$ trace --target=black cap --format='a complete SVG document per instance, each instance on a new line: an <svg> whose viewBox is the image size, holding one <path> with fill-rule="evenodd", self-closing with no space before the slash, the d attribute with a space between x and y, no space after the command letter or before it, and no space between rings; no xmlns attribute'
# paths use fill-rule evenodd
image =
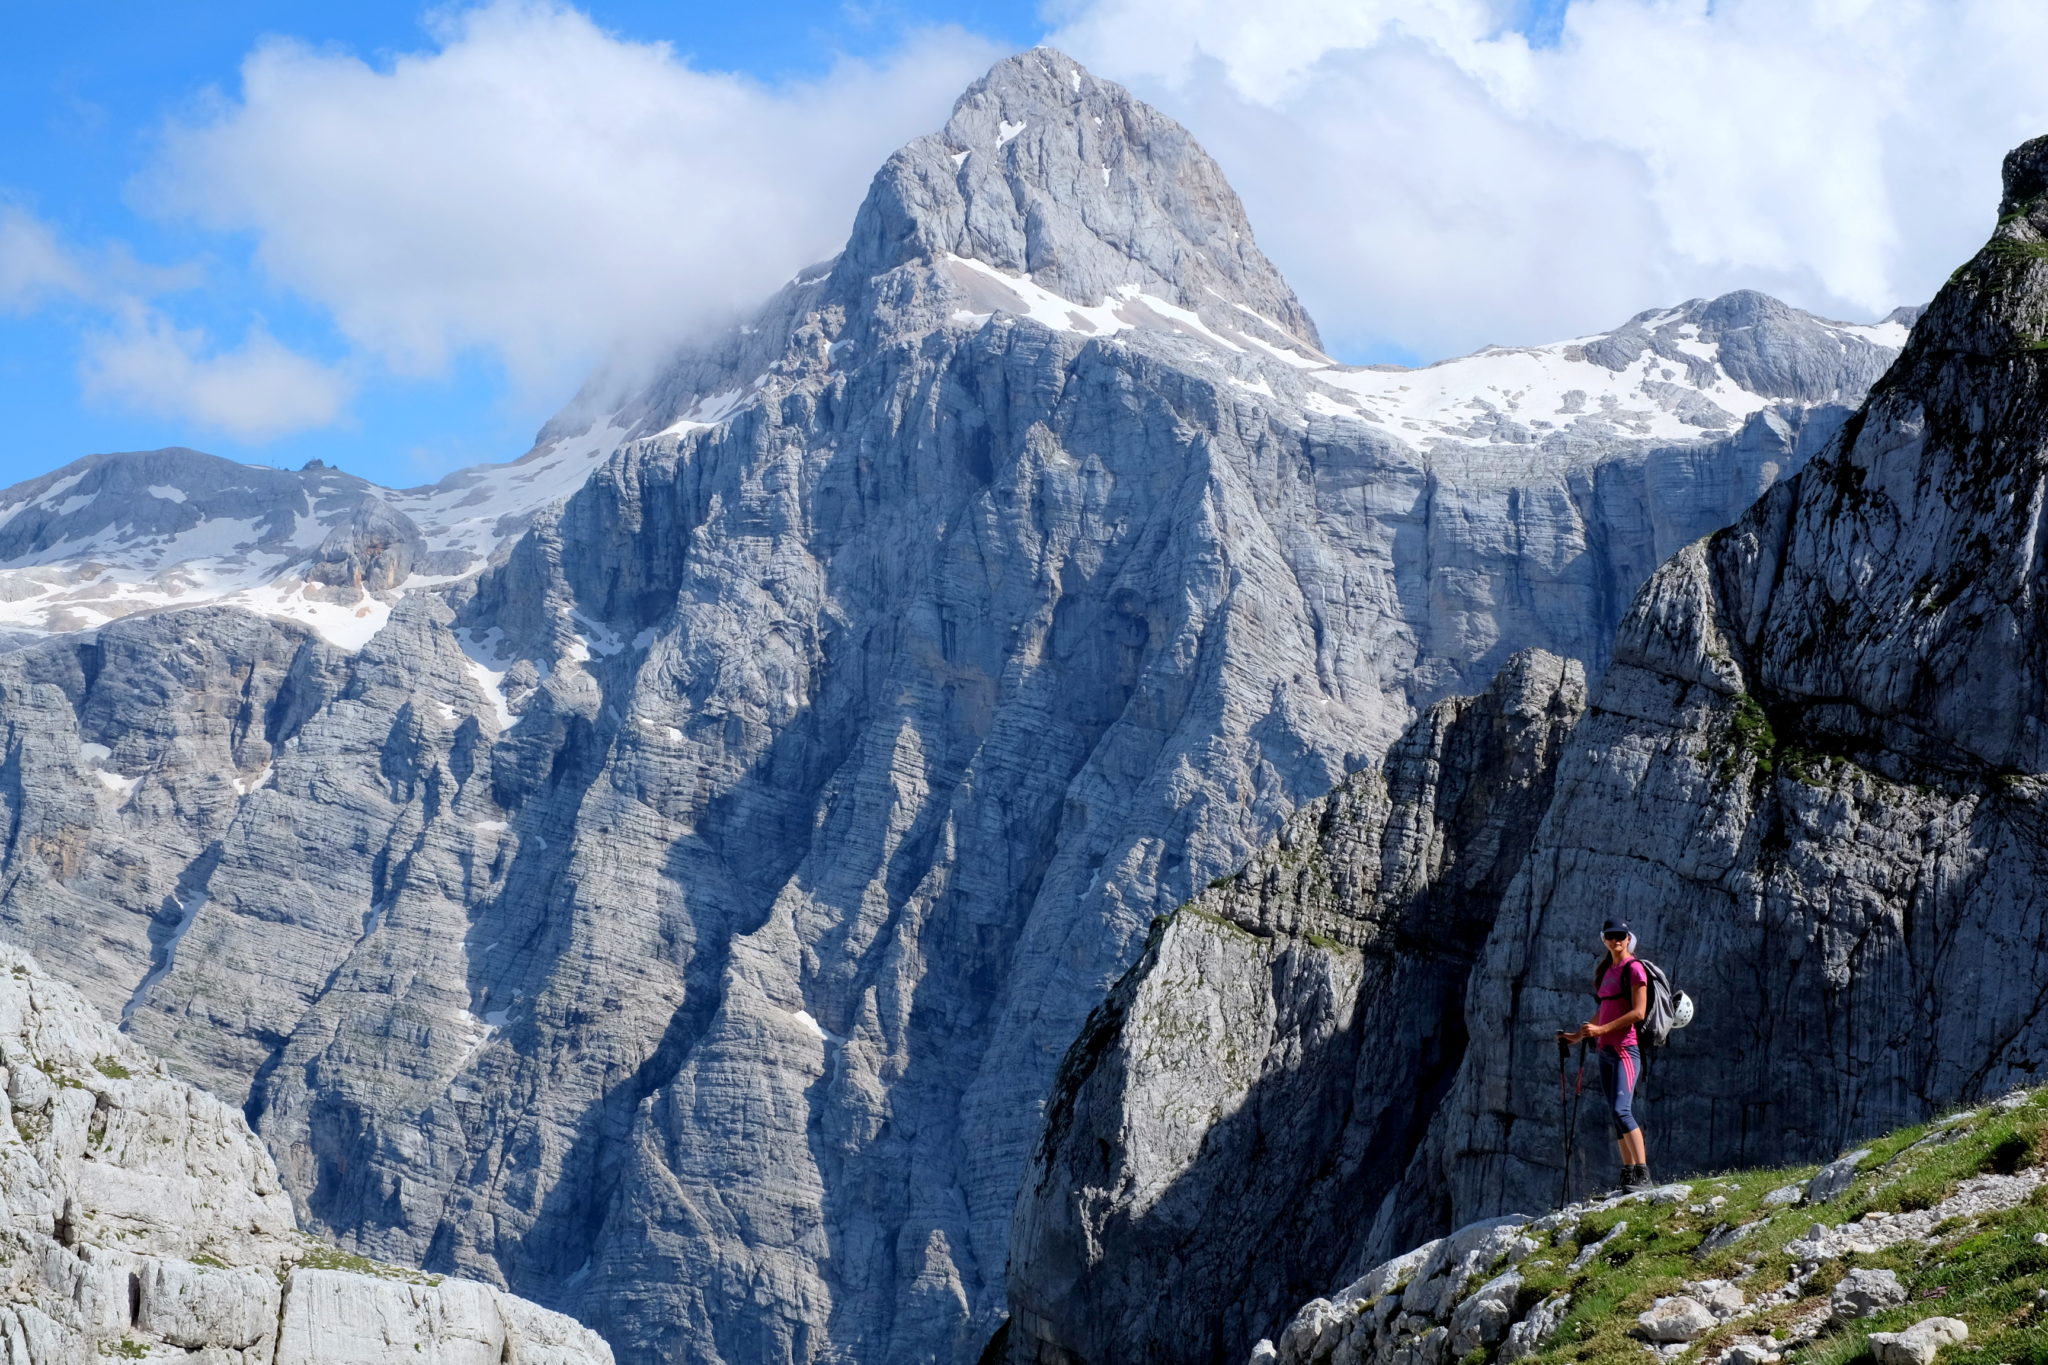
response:
<svg viewBox="0 0 2048 1365"><path fill-rule="evenodd" d="M1607 937L1628 934L1632 931L1624 920L1609 919L1605 923L1602 932L1603 937Z"/></svg>

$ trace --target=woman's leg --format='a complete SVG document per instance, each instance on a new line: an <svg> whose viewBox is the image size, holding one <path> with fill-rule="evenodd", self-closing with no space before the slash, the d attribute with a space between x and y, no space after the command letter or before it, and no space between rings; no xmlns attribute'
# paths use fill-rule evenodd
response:
<svg viewBox="0 0 2048 1365"><path fill-rule="evenodd" d="M1646 1148L1642 1131L1632 1112L1633 1094L1640 1072L1640 1054L1636 1046L1622 1048L1616 1060L1618 1098L1615 1106L1619 1143L1625 1165L1647 1166Z"/></svg>
<svg viewBox="0 0 2048 1365"><path fill-rule="evenodd" d="M1603 1092L1611 1115L1621 1161L1624 1166L1644 1164L1639 1126L1632 1112L1633 1091L1639 1072L1639 1061L1635 1048L1620 1049L1599 1048Z"/></svg>
<svg viewBox="0 0 2048 1365"><path fill-rule="evenodd" d="M1623 1166L1634 1163L1627 1142L1635 1124L1630 1112L1630 1087L1624 1071L1623 1058L1612 1049L1600 1046L1596 1051L1599 1059L1602 1094L1609 1114Z"/></svg>

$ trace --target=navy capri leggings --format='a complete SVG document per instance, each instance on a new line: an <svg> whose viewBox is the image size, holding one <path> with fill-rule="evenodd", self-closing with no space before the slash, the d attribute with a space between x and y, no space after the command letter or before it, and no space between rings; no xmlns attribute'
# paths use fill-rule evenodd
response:
<svg viewBox="0 0 2048 1365"><path fill-rule="evenodd" d="M1599 1058L1602 1090L1610 1111L1617 1138L1637 1130L1639 1125L1632 1112L1633 1093L1640 1075L1640 1054L1637 1045L1629 1044L1618 1050L1605 1047L1596 1048Z"/></svg>

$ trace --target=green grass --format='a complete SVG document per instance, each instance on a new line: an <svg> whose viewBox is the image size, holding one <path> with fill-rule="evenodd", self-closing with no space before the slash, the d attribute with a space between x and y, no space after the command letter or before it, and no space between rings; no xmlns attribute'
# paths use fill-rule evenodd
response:
<svg viewBox="0 0 2048 1365"><path fill-rule="evenodd" d="M1782 1288L1796 1268L1788 1246L1817 1221L1836 1227L1874 1211L1896 1214L1935 1206L1973 1175L2032 1169L2048 1158L2048 1091L2036 1091L2026 1104L2006 1114L1983 1108L1960 1138L1916 1146L1942 1125L1918 1125L1857 1145L1871 1150L1850 1190L1821 1207L1766 1206L1764 1196L1782 1186L1810 1178L1819 1167L1744 1171L1693 1177L1691 1200L1671 1207L1638 1202L1593 1213L1552 1233L1547 1246L1526 1260L1517 1314L1558 1292L1573 1296L1557 1333L1530 1365L1642 1365L1651 1359L1634 1333L1637 1315L1690 1280L1737 1278L1753 1299ZM1940 1365L2048 1365L2048 1311L2035 1307L2035 1293L2048 1288L2048 1248L2031 1240L2048 1229L2048 1187L2042 1187L2026 1205L1974 1219L1945 1220L1930 1243L1911 1241L1819 1267L1801 1301L1764 1315L1742 1316L1698 1339L1680 1359L1681 1365L1712 1357L1735 1337L1778 1327L1824 1303L1832 1287L1851 1266L1894 1269L1912 1296L1905 1305L1822 1337L1788 1355L1786 1365L1868 1365L1867 1333L1902 1328L1929 1316L1950 1315L1969 1323L1970 1341L1943 1350ZM1702 1256L1702 1238L1723 1223L1753 1228L1743 1239ZM1573 1257L1625 1221L1629 1226L1578 1273L1568 1269ZM1727 1203L1706 1213L1690 1211L1718 1196Z"/></svg>
<svg viewBox="0 0 2048 1365"><path fill-rule="evenodd" d="M130 1070L113 1058L103 1057L95 1060L95 1067L102 1075L115 1079L129 1079L133 1075Z"/></svg>
<svg viewBox="0 0 2048 1365"><path fill-rule="evenodd" d="M432 1286L440 1284L443 1277L387 1264L322 1243L308 1239L305 1252L298 1260L297 1267L307 1269L329 1269Z"/></svg>

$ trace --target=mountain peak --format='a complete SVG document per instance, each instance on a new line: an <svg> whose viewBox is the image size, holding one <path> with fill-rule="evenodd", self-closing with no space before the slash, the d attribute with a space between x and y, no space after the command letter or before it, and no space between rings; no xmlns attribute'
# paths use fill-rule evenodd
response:
<svg viewBox="0 0 2048 1365"><path fill-rule="evenodd" d="M1219 168L1184 127L1053 48L1038 47L1001 61L961 96L942 132L915 140L892 157L878 176L856 224L847 262L867 276L915 260L957 257L1022 277L1055 296L1090 308L1135 290L1198 314L1227 314L1241 327L1248 312L1301 343L1321 349L1315 326L1273 264L1258 250L1240 201Z"/></svg>

